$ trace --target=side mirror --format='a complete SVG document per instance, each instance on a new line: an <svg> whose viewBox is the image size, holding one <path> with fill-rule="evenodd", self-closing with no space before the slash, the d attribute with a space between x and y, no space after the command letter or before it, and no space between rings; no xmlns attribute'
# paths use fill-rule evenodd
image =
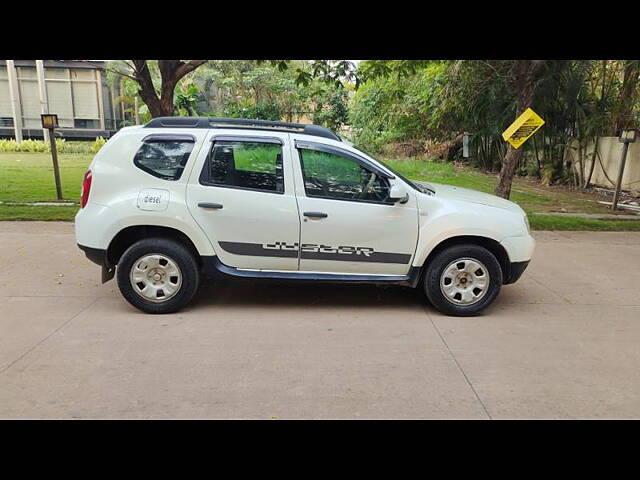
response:
<svg viewBox="0 0 640 480"><path fill-rule="evenodd" d="M398 184L393 184L390 189L389 196L388 200L395 203L405 203L409 200L409 196L407 192L404 187Z"/></svg>

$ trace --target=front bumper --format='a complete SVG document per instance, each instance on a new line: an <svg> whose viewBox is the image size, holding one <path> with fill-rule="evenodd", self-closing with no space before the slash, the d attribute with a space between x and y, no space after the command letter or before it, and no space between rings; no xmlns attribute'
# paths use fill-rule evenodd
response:
<svg viewBox="0 0 640 480"><path fill-rule="evenodd" d="M510 237L503 240L501 243L507 253L510 262L507 274L503 281L503 284L510 284L514 283L521 277L528 265L532 257L533 252L535 248L535 239L530 235Z"/></svg>
<svg viewBox="0 0 640 480"><path fill-rule="evenodd" d="M88 247L78 244L78 247L84 252L86 257L91 261L96 264L100 266L102 270L101 275L101 280L103 284L113 278L115 274L115 266L110 265L108 259L106 250Z"/></svg>
<svg viewBox="0 0 640 480"><path fill-rule="evenodd" d="M503 280L503 285L511 284L515 283L522 275L528 266L529 261L524 261L520 262L514 262L510 263L510 267L508 276Z"/></svg>
<svg viewBox="0 0 640 480"><path fill-rule="evenodd" d="M521 236L507 237L501 243L508 255L510 262L517 262L517 263L531 260L533 252L535 248L535 239L530 235L525 235Z"/></svg>

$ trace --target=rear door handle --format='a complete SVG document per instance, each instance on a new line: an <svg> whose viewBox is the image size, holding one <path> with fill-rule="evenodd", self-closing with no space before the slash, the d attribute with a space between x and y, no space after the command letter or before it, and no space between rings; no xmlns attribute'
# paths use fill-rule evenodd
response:
<svg viewBox="0 0 640 480"><path fill-rule="evenodd" d="M328 214L323 212L315 212L309 211L311 212L304 212L303 215L307 217L314 218L324 218L328 217Z"/></svg>
<svg viewBox="0 0 640 480"><path fill-rule="evenodd" d="M198 202L198 207L208 209L222 209L223 207L223 205L218 203L212 203L204 202L200 202L199 204Z"/></svg>

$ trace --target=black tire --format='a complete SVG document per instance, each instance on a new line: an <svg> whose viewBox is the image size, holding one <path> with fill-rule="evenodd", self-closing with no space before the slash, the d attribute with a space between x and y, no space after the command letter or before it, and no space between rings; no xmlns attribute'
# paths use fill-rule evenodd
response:
<svg viewBox="0 0 640 480"><path fill-rule="evenodd" d="M425 270L424 279L424 288L428 299L435 308L444 314L456 316L471 316L476 315L494 301L500 291L503 281L503 276L500 264L494 255L488 250L480 246L472 244L464 244L450 247L443 250L430 260ZM440 281L444 271L453 261L464 258L478 260L485 265L489 273L489 284L483 296L475 303L467 305L459 305L448 299L442 292Z"/></svg>
<svg viewBox="0 0 640 480"><path fill-rule="evenodd" d="M170 239L158 237L140 240L129 247L122 255L117 266L117 282L121 293L130 304L144 312L154 314L172 313L178 311L189 303L197 291L200 280L199 268L193 254L182 244ZM130 279L130 275L134 262L148 254L159 254L167 256L177 264L182 277L181 283L177 291L172 297L158 303L145 299L135 291Z"/></svg>

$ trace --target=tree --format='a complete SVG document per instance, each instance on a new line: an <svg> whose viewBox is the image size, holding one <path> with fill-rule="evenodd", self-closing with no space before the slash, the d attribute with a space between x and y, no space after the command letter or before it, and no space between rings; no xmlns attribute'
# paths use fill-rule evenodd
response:
<svg viewBox="0 0 640 480"><path fill-rule="evenodd" d="M588 186L596 163L601 161L597 148L598 136L614 136L620 127L637 125L639 120L640 64L639 60L552 60L542 61L484 60L437 61L384 61L362 62L358 74L364 83L351 102L350 115L356 143L377 150L409 152L414 155L423 152L438 158L458 158L459 132L470 132L470 163L490 172L500 171L499 195L509 197L514 174L534 175L546 183L570 183L576 186ZM500 133L529 105L546 121L544 128L515 152L503 139Z"/></svg>
<svg viewBox="0 0 640 480"><path fill-rule="evenodd" d="M427 62L410 68L412 64L405 61L365 61L360 64L359 74L365 79L352 99L349 115L355 136L354 141L359 145L369 150L383 152L390 146L397 145L413 154L421 153L427 140L447 141L454 140L457 134L452 131L458 126L450 124L451 103L444 93L444 88L449 81L447 62Z"/></svg>
<svg viewBox="0 0 640 480"><path fill-rule="evenodd" d="M520 115L528 108L532 107L535 90L535 83L547 62L543 60L516 60L513 70L512 84L517 97L517 105L516 118ZM522 149L516 149L509 145L503 161L498 184L495 191L496 195L508 199L510 195L513 178L517 167L521 160L524 152Z"/></svg>
<svg viewBox="0 0 640 480"><path fill-rule="evenodd" d="M313 122L334 130L339 130L343 124L348 123L348 93L343 89L325 85L325 89L319 88L314 92L312 97L314 105L313 118Z"/></svg>
<svg viewBox="0 0 640 480"><path fill-rule="evenodd" d="M187 79L200 87L209 101L208 115L305 122L309 120L337 130L348 121L348 94L351 89L349 69L355 68L350 62L337 62L289 60L277 61L243 60L231 61L211 60Z"/></svg>
<svg viewBox="0 0 640 480"><path fill-rule="evenodd" d="M180 80L208 61L206 60L156 60L113 61L107 70L115 74L129 78L138 85L138 94L146 105L152 117L174 115L174 100L175 90ZM282 87L291 89L292 84L307 87L317 81L333 85L337 88L342 88L345 81L353 83L357 86L359 82L354 63L344 60L316 60L309 62L282 60L266 61L244 61L210 62L222 72L228 70L237 74L237 69L224 66L240 64L244 70L250 70L258 75L250 83L255 96L254 104L273 105L272 92L269 88L264 88L264 83L270 83L268 77L256 78L264 74L271 74L272 70L265 68L255 68L255 64L267 63L281 73L294 68L291 85ZM187 111L192 109L192 103L187 109L184 98L180 98L181 108ZM292 109L287 106L281 106L282 110L287 112ZM230 79L232 83L237 83L238 78Z"/></svg>
<svg viewBox="0 0 640 480"><path fill-rule="evenodd" d="M150 67L149 60L132 60L123 62L122 68L111 69L111 71L129 78L135 81L139 87L138 93L147 106L152 117L172 116L174 112L174 94L177 83L188 74L204 64L207 60L157 60L157 66L161 84L156 88Z"/></svg>
<svg viewBox="0 0 640 480"><path fill-rule="evenodd" d="M620 94L619 106L615 123L616 134L621 128L628 128L632 126L634 122L633 113L637 95L637 90L640 73L640 61L636 60L626 60L624 64L624 73L622 86Z"/></svg>
<svg viewBox="0 0 640 480"><path fill-rule="evenodd" d="M353 83L356 89L360 86L360 79L357 73L357 69L353 62L346 60L314 60L310 62L310 69L298 67L296 71L297 76L296 83L302 85L307 86L313 82L313 80L318 80L326 84L333 84L336 88L340 89L344 87L344 82ZM283 70L288 67L288 61L272 61L273 64L277 65L279 69Z"/></svg>

